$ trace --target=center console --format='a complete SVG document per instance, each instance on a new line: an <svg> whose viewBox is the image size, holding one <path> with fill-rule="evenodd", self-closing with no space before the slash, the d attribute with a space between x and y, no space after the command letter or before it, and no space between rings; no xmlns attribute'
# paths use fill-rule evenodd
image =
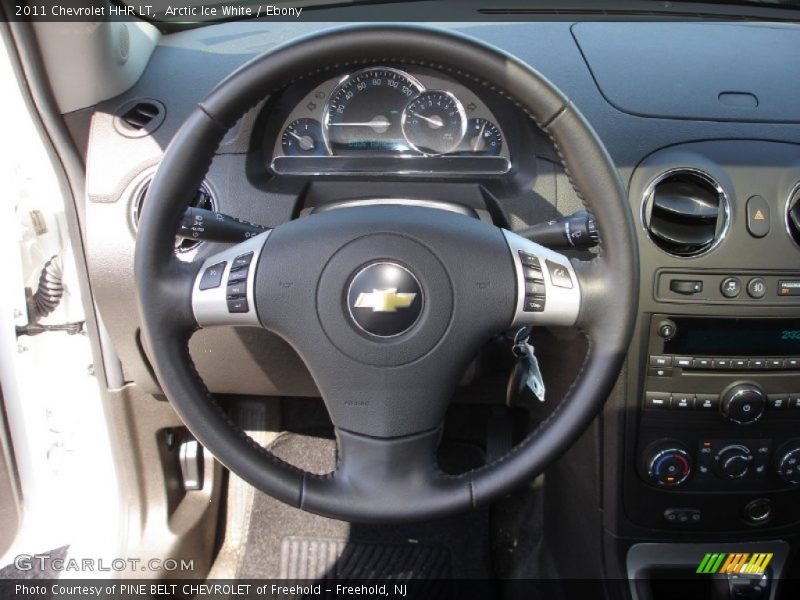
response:
<svg viewBox="0 0 800 600"><path fill-rule="evenodd" d="M800 319L768 318L723 318L654 314L650 321L636 449L638 477L646 485L626 496L630 516L645 525L657 527L666 523L696 529L730 531L732 523L745 527L768 524L785 525L800 521ZM715 492L733 492L735 500L720 501Z"/></svg>

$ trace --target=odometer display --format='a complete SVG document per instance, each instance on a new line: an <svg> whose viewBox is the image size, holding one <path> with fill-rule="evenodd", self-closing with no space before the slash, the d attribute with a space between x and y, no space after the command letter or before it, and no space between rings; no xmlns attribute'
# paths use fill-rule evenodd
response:
<svg viewBox="0 0 800 600"><path fill-rule="evenodd" d="M402 113L407 104L424 90L421 84L408 74L395 69L382 67L367 69L354 73L343 80L332 92L325 111L324 128L325 139L331 154L354 154L364 152L394 154L411 151L402 129Z"/></svg>

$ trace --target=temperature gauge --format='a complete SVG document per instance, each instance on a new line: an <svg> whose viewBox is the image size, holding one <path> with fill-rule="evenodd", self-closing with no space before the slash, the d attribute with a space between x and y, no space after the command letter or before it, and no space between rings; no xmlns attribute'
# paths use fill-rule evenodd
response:
<svg viewBox="0 0 800 600"><path fill-rule="evenodd" d="M319 121L309 118L301 118L292 122L284 131L282 135L282 148L285 155L290 156L319 156L327 154L327 152L323 141L321 125Z"/></svg>
<svg viewBox="0 0 800 600"><path fill-rule="evenodd" d="M503 145L502 135L496 125L486 119L480 118L473 118L468 121L466 138L463 146L465 153L489 156L496 156L500 155Z"/></svg>

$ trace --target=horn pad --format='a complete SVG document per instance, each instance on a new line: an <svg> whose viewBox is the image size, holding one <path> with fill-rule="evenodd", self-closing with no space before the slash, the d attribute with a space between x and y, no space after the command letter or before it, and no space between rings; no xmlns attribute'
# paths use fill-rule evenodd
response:
<svg viewBox="0 0 800 600"><path fill-rule="evenodd" d="M453 307L453 289L447 271L431 250L419 242L402 235L386 233L377 233L358 238L346 244L335 253L322 272L317 291L317 312L325 333L337 348L352 359L374 366L398 366L418 359L433 349L443 336L451 320Z"/></svg>

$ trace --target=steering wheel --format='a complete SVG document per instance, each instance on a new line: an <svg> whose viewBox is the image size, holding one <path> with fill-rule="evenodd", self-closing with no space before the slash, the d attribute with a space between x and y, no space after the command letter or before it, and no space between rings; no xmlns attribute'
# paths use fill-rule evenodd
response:
<svg viewBox="0 0 800 600"><path fill-rule="evenodd" d="M469 38L428 28L380 25L343 28L304 38L254 59L224 80L195 108L167 148L150 188L139 226L135 258L138 302L146 347L163 390L190 431L223 464L261 491L304 510L345 520L385 522L434 518L487 503L540 473L576 440L601 409L621 367L632 332L638 296L638 255L631 215L621 181L604 146L576 108L542 75L508 55ZM320 212L279 226L197 263L180 262L173 253L173 240L182 214L205 174L224 135L252 106L293 81L350 68L383 63L424 66L447 72L475 87L502 94L549 135L577 192L594 215L601 238L599 253L590 261L578 261L482 221L451 212L420 206L363 206ZM510 328L525 325L555 325L576 327L589 339L585 361L566 395L550 415L504 457L457 477L438 471L435 454L448 401L463 370L487 339ZM273 456L235 425L204 386L189 356L188 341L194 329L213 326L263 326L288 341L304 361L320 391L335 428L338 460L335 472L322 476L305 472ZM539 281L538 297L525 296L532 277ZM241 297L229 302L229 287Z"/></svg>

